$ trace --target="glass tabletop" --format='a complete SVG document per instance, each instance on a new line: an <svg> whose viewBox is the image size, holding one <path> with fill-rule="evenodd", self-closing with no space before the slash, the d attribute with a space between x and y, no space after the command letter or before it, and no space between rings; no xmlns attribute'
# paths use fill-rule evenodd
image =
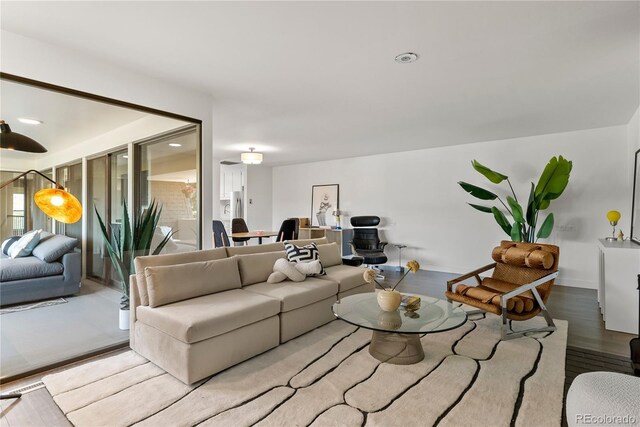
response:
<svg viewBox="0 0 640 427"><path fill-rule="evenodd" d="M392 312L386 312L379 308L375 293L363 293L345 297L335 303L332 307L334 315L338 318L354 325L373 330L385 332L392 332L408 334L417 334L441 332L457 328L466 322L467 314L463 309L447 301L422 295L410 294L419 297L421 301L415 310L407 310L402 307Z"/></svg>

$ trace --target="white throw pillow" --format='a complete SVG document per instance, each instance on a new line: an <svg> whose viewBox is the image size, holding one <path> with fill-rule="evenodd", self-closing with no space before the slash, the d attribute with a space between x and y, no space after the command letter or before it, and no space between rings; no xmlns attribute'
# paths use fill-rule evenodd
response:
<svg viewBox="0 0 640 427"><path fill-rule="evenodd" d="M314 276L320 274L323 268L320 260L314 260L316 261L306 262L294 263L295 269L306 276Z"/></svg>
<svg viewBox="0 0 640 427"><path fill-rule="evenodd" d="M25 257L31 255L32 251L38 244L40 240L40 234L42 233L42 229L38 229L27 233L21 237L18 241L11 246L9 252L9 256L12 258Z"/></svg>
<svg viewBox="0 0 640 427"><path fill-rule="evenodd" d="M301 282L306 279L306 275L300 272L296 268L296 263L290 262L283 258L280 258L275 261L273 269L275 273L283 273L286 277L292 281L297 282ZM275 277L273 272L269 277L272 281L281 278L282 276L277 274ZM272 283L278 283L277 281ZM266 280L269 281L269 279Z"/></svg>

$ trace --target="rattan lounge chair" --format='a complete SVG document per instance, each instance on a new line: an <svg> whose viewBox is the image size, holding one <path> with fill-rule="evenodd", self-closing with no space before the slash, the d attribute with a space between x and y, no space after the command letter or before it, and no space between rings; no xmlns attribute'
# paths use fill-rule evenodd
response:
<svg viewBox="0 0 640 427"><path fill-rule="evenodd" d="M554 281L558 274L559 247L552 245L504 241L492 251L492 257L496 262L449 281L445 295L449 301L455 301L475 307L481 310L502 316L501 334L503 339L520 337L529 332L554 331L555 325L545 305L553 287ZM530 319L541 313L548 324L543 328L512 332L509 321ZM477 286L469 286L460 282L473 277L477 281ZM480 274L493 269L492 277L481 277Z"/></svg>

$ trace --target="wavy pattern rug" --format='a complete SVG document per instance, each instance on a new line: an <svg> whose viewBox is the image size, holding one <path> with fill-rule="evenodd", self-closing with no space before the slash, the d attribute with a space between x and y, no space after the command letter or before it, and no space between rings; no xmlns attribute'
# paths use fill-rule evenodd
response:
<svg viewBox="0 0 640 427"><path fill-rule="evenodd" d="M499 317L487 315L448 332L423 336L422 342L426 356L419 364L403 366L382 363L370 356L368 350L371 332L339 321L335 321L191 386L185 385L132 351L79 366L44 378L44 383L58 405L73 425L202 426L429 426L560 426L561 419L567 328L567 321L557 321L558 330L553 333L507 341L499 341ZM533 319L521 325L527 328L543 319Z"/></svg>

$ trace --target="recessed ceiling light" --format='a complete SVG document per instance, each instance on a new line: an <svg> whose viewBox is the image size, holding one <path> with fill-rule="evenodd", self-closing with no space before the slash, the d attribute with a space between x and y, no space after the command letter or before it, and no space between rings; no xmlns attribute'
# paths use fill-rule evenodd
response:
<svg viewBox="0 0 640 427"><path fill-rule="evenodd" d="M408 53L404 53L397 55L394 60L398 63L403 63L403 64L416 62L418 58L418 55L414 53L410 52L406 52Z"/></svg>
<svg viewBox="0 0 640 427"><path fill-rule="evenodd" d="M43 122L39 120L28 118L18 118L18 121L25 124L36 125L42 124Z"/></svg>
<svg viewBox="0 0 640 427"><path fill-rule="evenodd" d="M168 145L172 147L181 147L182 145L183 144L175 143L169 143Z"/></svg>

